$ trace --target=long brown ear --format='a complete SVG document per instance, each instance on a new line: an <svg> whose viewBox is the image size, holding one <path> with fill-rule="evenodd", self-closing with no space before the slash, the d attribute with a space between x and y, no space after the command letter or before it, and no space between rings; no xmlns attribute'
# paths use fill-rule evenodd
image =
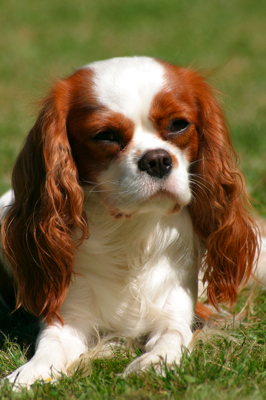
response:
<svg viewBox="0 0 266 400"><path fill-rule="evenodd" d="M83 191L78 182L77 171L71 152L66 130L66 116L68 105L68 89L66 81L59 81L50 96L44 100L42 110L34 126L27 137L26 142L16 162L13 172L12 180L15 197L14 203L3 221L2 232L3 249L14 272L17 288L17 307L22 305L31 312L44 317L49 323L54 315L61 319L58 310L65 297L73 272L75 246L71 237L73 230L78 226L81 230L83 240L88 233L86 220L82 212L83 198Z"/></svg>
<svg viewBox="0 0 266 400"><path fill-rule="evenodd" d="M239 286L246 283L250 276L258 254L259 233L251 213L251 208L243 177L237 167L236 161L237 159L231 143L222 111L211 89L196 73L193 77L193 85L199 111L199 148L198 159L192 166L191 174L193 199L189 207L195 228L200 235L205 239L207 246L207 252L205 260L205 269L204 282L208 284L208 299L216 307L219 301L233 304L236 300Z"/></svg>

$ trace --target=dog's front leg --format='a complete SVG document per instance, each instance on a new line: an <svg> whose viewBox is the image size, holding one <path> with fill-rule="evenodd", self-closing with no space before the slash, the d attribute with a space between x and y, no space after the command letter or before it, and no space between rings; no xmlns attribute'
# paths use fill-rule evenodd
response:
<svg viewBox="0 0 266 400"><path fill-rule="evenodd" d="M187 288L179 287L171 292L168 297L163 309L163 312L158 319L157 326L151 334L149 339L145 347L146 353L139 357L129 364L124 373L124 377L133 372L137 372L145 370L153 366L157 373L163 373L165 364L172 366L179 363L182 355L182 348L188 346L192 338L192 333L191 328L193 321L196 295L195 294L196 288L192 291Z"/></svg>
<svg viewBox="0 0 266 400"><path fill-rule="evenodd" d="M6 378L14 385L15 389L18 389L22 386L28 386L32 384L37 380L49 381L53 378L58 378L63 374L61 373L67 374L68 366L77 360L81 354L87 351L87 341L85 332L78 328L78 321L72 323L63 325L55 321L53 325L45 326L39 335L36 346L36 353L27 363L17 369Z"/></svg>

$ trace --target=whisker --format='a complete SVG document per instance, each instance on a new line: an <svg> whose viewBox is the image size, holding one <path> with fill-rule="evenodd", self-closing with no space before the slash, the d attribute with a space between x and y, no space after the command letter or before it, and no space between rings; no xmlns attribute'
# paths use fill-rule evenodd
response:
<svg viewBox="0 0 266 400"><path fill-rule="evenodd" d="M190 166L197 163L197 162L206 161L212 161L210 160L215 161L217 160L216 157L203 157L205 158L198 159L190 163Z"/></svg>
<svg viewBox="0 0 266 400"><path fill-rule="evenodd" d="M201 182L196 181L192 179L189 181L191 182L196 186L201 187L199 188L206 189L209 193L213 194L213 192L205 185ZM207 195L206 192L205 194Z"/></svg>
<svg viewBox="0 0 266 400"><path fill-rule="evenodd" d="M200 182L195 182L192 181L193 184L194 182L195 187L197 186L202 189L204 190L202 190L206 197L210 205L211 205L211 203L210 199L208 195L205 191L205 189L209 191L211 193L212 193L210 189L205 186L205 185ZM203 205L202 201L199 196L199 194L194 191L192 187L191 190L194 195L194 200L196 196L198 200L201 200L202 205Z"/></svg>
<svg viewBox="0 0 266 400"><path fill-rule="evenodd" d="M113 184L117 185L121 184L117 181L103 181L105 182L95 183L93 187L89 190L84 189L84 193L89 194L93 192L95 193L95 192L97 193L110 191L114 190L112 188L108 189L96 190L98 191L94 190L101 185L108 184L112 184L113 186ZM89 182L88 180L87 182Z"/></svg>

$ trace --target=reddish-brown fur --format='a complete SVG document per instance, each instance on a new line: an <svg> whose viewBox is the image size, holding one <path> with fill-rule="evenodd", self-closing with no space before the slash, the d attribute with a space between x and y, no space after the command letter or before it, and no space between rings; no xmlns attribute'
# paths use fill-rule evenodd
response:
<svg viewBox="0 0 266 400"><path fill-rule="evenodd" d="M74 270L75 249L88 235L88 227L82 209L84 195L81 185L88 180L93 180L122 149L114 146L111 154L99 154L79 136L88 129L93 135L94 123L98 132L99 124L105 129L117 120L116 130L120 131L127 145L133 134L133 124L121 115L110 114L97 103L95 94L90 91L91 71L81 69L71 77L56 84L51 94L44 100L41 112L25 143L14 168L12 181L15 194L15 202L5 217L2 227L2 238L4 251L13 269L17 286L17 307L23 304L27 309L51 322L54 316L60 318L59 309L66 295ZM204 263L205 270L204 279L208 286L208 300L216 306L221 302L234 303L240 286L248 280L255 262L258 239L257 227L250 212L250 205L243 178L236 165L235 157L222 112L212 90L197 73L164 63L171 93L158 95L153 106L151 120L164 136L165 122L162 109L171 116L175 107L174 117L186 118L192 123L186 135L176 139L176 145L186 149L191 165L193 198L189 208L195 229L206 243L207 251ZM78 227L81 231L80 241L75 244L72 239L72 232Z"/></svg>
<svg viewBox="0 0 266 400"><path fill-rule="evenodd" d="M74 259L76 246L71 237L73 230L78 226L81 230L81 241L88 235L87 224L82 208L84 195L78 180L78 171L73 160L66 129L66 118L68 107L69 81L68 80L57 83L50 96L44 100L41 112L34 126L30 132L13 170L12 183L15 195L15 202L2 223L2 237L3 247L9 262L14 272L17 289L17 307L22 305L32 313L43 316L49 323L54 315L60 318L58 311L64 299L73 274Z"/></svg>
<svg viewBox="0 0 266 400"><path fill-rule="evenodd" d="M206 321L212 318L215 314L215 313L208 308L208 307L201 303L202 302L197 301L196 308L195 313L196 311L196 315L203 321Z"/></svg>

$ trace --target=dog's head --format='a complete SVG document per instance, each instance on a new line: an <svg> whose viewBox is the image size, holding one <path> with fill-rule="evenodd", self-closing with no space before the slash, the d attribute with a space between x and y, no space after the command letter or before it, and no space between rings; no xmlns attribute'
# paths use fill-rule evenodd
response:
<svg viewBox="0 0 266 400"><path fill-rule="evenodd" d="M191 200L191 191L189 175L191 164L197 160L200 139L198 102L196 96L192 94L191 77L183 70L162 63L151 58L137 57L108 60L92 64L80 70L65 82L68 88L69 101L65 118L66 130L75 163L80 184L93 186L111 215L116 218L127 217L135 213L157 209L169 213L178 211Z"/></svg>
<svg viewBox="0 0 266 400"><path fill-rule="evenodd" d="M208 289L209 299L214 303L225 300L235 301L238 285L250 274L254 259L257 242L253 219L247 212L249 205L242 177L235 164L234 155L223 114L210 86L196 72L147 57L134 57L114 59L90 64L80 69L68 78L57 82L49 95L43 102L42 110L18 158L13 175L15 202L5 219L2 232L5 251L14 270L18 284L18 304L23 303L31 310L50 318L57 313L66 293L73 272L75 244L72 240L73 230L78 227L83 233L83 240L88 234L86 218L83 212L84 192L96 195L114 219L129 218L140 212L160 212L164 214L178 213L182 207L188 206L196 232L206 241L207 250L205 279L209 285Z"/></svg>

